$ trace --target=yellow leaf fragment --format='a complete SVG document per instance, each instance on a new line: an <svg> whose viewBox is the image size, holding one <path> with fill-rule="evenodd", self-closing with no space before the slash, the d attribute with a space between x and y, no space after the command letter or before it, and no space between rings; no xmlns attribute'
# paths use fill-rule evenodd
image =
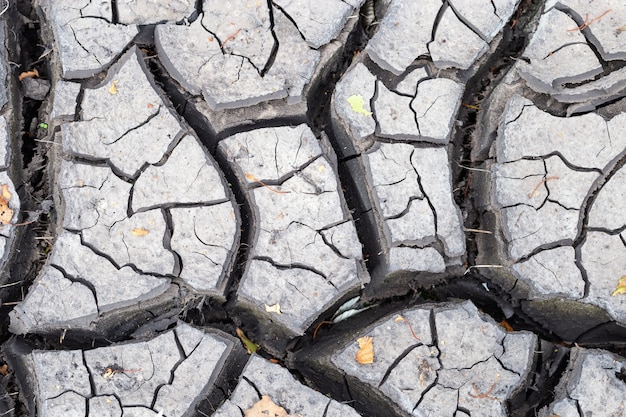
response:
<svg viewBox="0 0 626 417"><path fill-rule="evenodd" d="M266 303L265 305L265 308L266 312L273 312L278 314L282 314L279 303L277 303L269 307Z"/></svg>
<svg viewBox="0 0 626 417"><path fill-rule="evenodd" d="M144 228L133 228L131 231L133 235L138 237L145 236L149 234L149 231Z"/></svg>
<svg viewBox="0 0 626 417"><path fill-rule="evenodd" d="M626 294L626 275L623 275L618 281L618 283L616 289L612 292L611 296L614 296L622 294Z"/></svg>
<svg viewBox="0 0 626 417"><path fill-rule="evenodd" d="M364 108L365 101L362 95L353 95L349 97L348 96L347 101L350 105L353 111L357 113L362 114L368 116L373 114L372 112L368 111Z"/></svg>
<svg viewBox="0 0 626 417"><path fill-rule="evenodd" d="M402 322L404 321L404 317L400 315L397 315L395 319L394 318L394 322Z"/></svg>
<svg viewBox="0 0 626 417"><path fill-rule="evenodd" d="M1 184L0 201L0 224L5 225L10 224L13 217L14 211L9 207L9 203L12 195L7 184Z"/></svg>
<svg viewBox="0 0 626 417"><path fill-rule="evenodd" d="M237 335L242 341L247 350L248 354L252 354L256 352L259 348L259 345L258 345L249 339L240 328L236 328L236 333Z"/></svg>
<svg viewBox="0 0 626 417"><path fill-rule="evenodd" d="M250 409L246 410L244 417L292 417L287 413L285 409L274 403L272 399L269 396L263 395L260 400L253 405Z"/></svg>
<svg viewBox="0 0 626 417"><path fill-rule="evenodd" d="M363 336L365 337L358 338L357 341L360 349L356 352L356 359L358 363L363 364L369 364L373 363L374 359L373 337L367 336Z"/></svg>
<svg viewBox="0 0 626 417"><path fill-rule="evenodd" d="M108 91L110 94L114 95L118 93L117 84L120 81L118 80L113 80L111 84Z"/></svg>

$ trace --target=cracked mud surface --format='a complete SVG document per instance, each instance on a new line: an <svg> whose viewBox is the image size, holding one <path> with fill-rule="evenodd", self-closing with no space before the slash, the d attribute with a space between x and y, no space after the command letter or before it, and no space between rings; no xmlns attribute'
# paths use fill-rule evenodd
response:
<svg viewBox="0 0 626 417"><path fill-rule="evenodd" d="M176 1L39 0L9 4L0 21L4 47L0 54L0 304L3 332L0 366L0 415L15 416L419 416L575 416L624 414L626 325L626 190L625 7L615 0L536 0L444 1L372 0Z"/></svg>

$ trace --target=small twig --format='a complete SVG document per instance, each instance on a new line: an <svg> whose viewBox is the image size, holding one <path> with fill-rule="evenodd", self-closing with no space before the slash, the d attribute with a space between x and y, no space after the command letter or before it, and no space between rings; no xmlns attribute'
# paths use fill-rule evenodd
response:
<svg viewBox="0 0 626 417"><path fill-rule="evenodd" d="M470 171L467 176L463 198L465 200L466 200L470 190L470 186L472 179L472 172Z"/></svg>
<svg viewBox="0 0 626 417"><path fill-rule="evenodd" d="M235 32L225 38L225 39L222 43L222 47L229 41L233 39L238 35L241 30L241 28Z"/></svg>
<svg viewBox="0 0 626 417"><path fill-rule="evenodd" d="M469 268L465 271L464 275L468 274L472 269L479 268L504 268L504 266L500 265L475 265L468 267Z"/></svg>
<svg viewBox="0 0 626 417"><path fill-rule="evenodd" d="M560 178L557 176L549 176L551 177L546 177L541 180L535 187L528 196L529 198L533 198L534 195L538 190L541 186L543 184L550 180L555 180Z"/></svg>
<svg viewBox="0 0 626 417"><path fill-rule="evenodd" d="M461 103L462 105L463 106L470 109L477 110L477 111L480 110L480 107L476 105L469 104L463 103Z"/></svg>
<svg viewBox="0 0 626 417"><path fill-rule="evenodd" d="M23 281L20 281L12 283L1 285L0 284L0 288L4 288L12 286L19 285L23 283Z"/></svg>
<svg viewBox="0 0 626 417"><path fill-rule="evenodd" d="M321 321L316 327L313 334L313 339L315 339L317 335L318 330L320 329L322 325L327 324L335 324L331 321Z"/></svg>
<svg viewBox="0 0 626 417"><path fill-rule="evenodd" d="M581 31L585 29L591 25L593 23L599 20L605 16L607 14L612 11L612 9L608 9L600 15L590 20L589 21L589 17L588 12L585 16L585 20L584 20L582 25L578 27L566 30L569 32L578 31L576 30Z"/></svg>
<svg viewBox="0 0 626 417"><path fill-rule="evenodd" d="M484 172L491 173L491 170L480 168L468 167L470 166L463 165L460 163L456 161L454 162L460 167L467 170L474 171Z"/></svg>
<svg viewBox="0 0 626 417"><path fill-rule="evenodd" d="M521 7L518 7L517 11L516 12L515 18L512 21L512 25L511 23L510 29L513 29L516 25L517 24L520 17L521 11Z"/></svg>
<svg viewBox="0 0 626 417"><path fill-rule="evenodd" d="M287 194L291 192L289 191L281 191L277 190L266 184L264 182L257 178L253 175L249 173L245 173L245 177L247 180L257 182L271 191L278 194Z"/></svg>
<svg viewBox="0 0 626 417"><path fill-rule="evenodd" d="M486 230L470 228L464 228L464 231L469 232L479 233L488 234L493 234L493 232Z"/></svg>
<svg viewBox="0 0 626 417"><path fill-rule="evenodd" d="M472 383L472 387L476 394L468 393L468 395L474 398L482 399L483 398L494 400L499 400L495 397L491 396L491 394L493 391L500 376L501 375L497 374L495 380L487 392L483 393L481 393L475 383Z"/></svg>
<svg viewBox="0 0 626 417"><path fill-rule="evenodd" d="M408 326L413 338L419 341L420 339L421 338L417 337L409 321L404 317L399 315L396 319L396 321L404 321Z"/></svg>
<svg viewBox="0 0 626 417"><path fill-rule="evenodd" d="M10 5L10 1L8 0L6 0L6 4L2 11L0 11L0 16L2 16L8 9Z"/></svg>
<svg viewBox="0 0 626 417"><path fill-rule="evenodd" d="M43 143L47 143L57 145L62 145L61 143L53 141L44 140L38 139L34 139L34 141Z"/></svg>

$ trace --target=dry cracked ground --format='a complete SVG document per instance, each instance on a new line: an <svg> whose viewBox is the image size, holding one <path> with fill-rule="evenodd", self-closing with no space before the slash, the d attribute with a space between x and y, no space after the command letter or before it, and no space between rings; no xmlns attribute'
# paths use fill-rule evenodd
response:
<svg viewBox="0 0 626 417"><path fill-rule="evenodd" d="M0 0L0 256L0 416L108 417L485 416L626 416L626 4L620 0L185 0Z"/></svg>

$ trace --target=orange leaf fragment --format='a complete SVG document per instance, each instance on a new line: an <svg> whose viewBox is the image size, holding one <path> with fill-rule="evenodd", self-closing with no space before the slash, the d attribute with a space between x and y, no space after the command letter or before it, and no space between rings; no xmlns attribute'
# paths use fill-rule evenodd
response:
<svg viewBox="0 0 626 417"><path fill-rule="evenodd" d="M12 195L7 184L1 184L0 201L0 224L5 225L10 224L13 217L14 212L9 206L9 202Z"/></svg>
<svg viewBox="0 0 626 417"><path fill-rule="evenodd" d="M152 103L148 103L147 108L152 109L154 107Z"/></svg>
<svg viewBox="0 0 626 417"><path fill-rule="evenodd" d="M0 374L4 376L7 376L9 373L8 363L7 365L6 363L1 366L0 367Z"/></svg>
<svg viewBox="0 0 626 417"><path fill-rule="evenodd" d="M507 331L509 332L513 332L514 330L512 326L505 320L507 319L503 319L499 324L501 326Z"/></svg>
<svg viewBox="0 0 626 417"><path fill-rule="evenodd" d="M297 417L295 416L290 416L285 409L274 403L272 399L269 396L263 395L260 400L253 405L250 409L246 410L244 417Z"/></svg>
<svg viewBox="0 0 626 417"><path fill-rule="evenodd" d="M358 363L363 364L369 364L373 363L374 359L373 337L369 336L365 336L358 339L357 340L360 349L356 354L356 359Z"/></svg>
<svg viewBox="0 0 626 417"><path fill-rule="evenodd" d="M145 236L149 234L149 231L144 228L135 228L131 230L132 234L138 237Z"/></svg>
<svg viewBox="0 0 626 417"><path fill-rule="evenodd" d="M18 80L21 81L26 78L33 77L39 77L39 74L37 69L36 68L32 70L20 73L18 77Z"/></svg>

